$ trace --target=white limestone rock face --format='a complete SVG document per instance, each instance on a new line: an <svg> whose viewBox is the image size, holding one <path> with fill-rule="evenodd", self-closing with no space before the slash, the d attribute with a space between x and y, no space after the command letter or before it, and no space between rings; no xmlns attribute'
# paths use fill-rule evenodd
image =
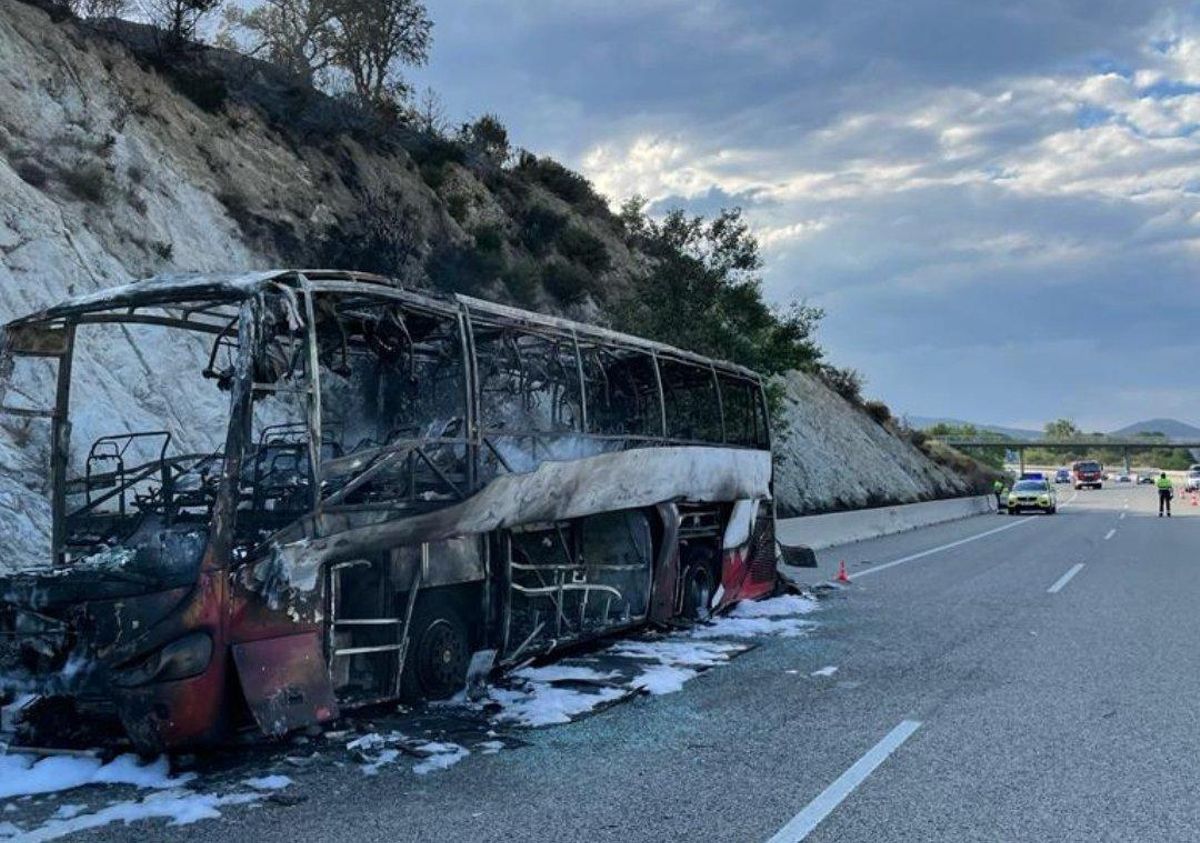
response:
<svg viewBox="0 0 1200 843"><path fill-rule="evenodd" d="M81 43L47 21L44 12L10 1L0 6L0 322L79 294L174 268L202 270L264 266L269 260L244 245L236 226L213 195L212 175L202 163L206 128L182 113L169 113L178 97L155 76L142 72L116 47ZM211 420L220 417L229 402L212 384L197 377L208 350L202 341L173 332L111 328L81 331L72 404L77 409L72 439L75 462L98 435L129 430L167 428L185 450L212 448ZM45 487L46 425L5 419L0 424L0 534L6 538L0 566L14 567L47 562L44 550L49 523ZM28 403L53 394L50 367L27 377Z"/></svg>
<svg viewBox="0 0 1200 843"><path fill-rule="evenodd" d="M961 475L934 462L908 442L894 435L857 407L844 400L816 377L793 370L775 381L784 387L783 407L775 420L775 491L780 517L888 504L908 503L969 493L969 484Z"/></svg>

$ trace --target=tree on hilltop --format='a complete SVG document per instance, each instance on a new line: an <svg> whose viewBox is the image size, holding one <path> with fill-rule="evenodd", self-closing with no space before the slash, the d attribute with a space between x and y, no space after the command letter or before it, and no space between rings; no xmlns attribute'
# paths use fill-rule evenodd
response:
<svg viewBox="0 0 1200 843"><path fill-rule="evenodd" d="M152 24L166 35L164 47L170 50L180 50L184 45L196 40L197 32L200 22L220 6L223 0L145 0L141 4Z"/></svg>
<svg viewBox="0 0 1200 843"><path fill-rule="evenodd" d="M419 66L426 62L432 41L432 23L424 5L416 0L342 0L336 17L337 27L332 49L333 63L350 75L356 93L360 98L377 106L386 106L402 102L408 97L409 89L400 72L401 67L407 65Z"/></svg>
<svg viewBox="0 0 1200 843"><path fill-rule="evenodd" d="M324 70L341 72L358 97L374 106L394 109L408 98L410 91L403 78L401 67L426 63L432 41L432 24L425 5L417 0L267 0L250 10L232 6L226 14L225 38L236 43L235 32L244 37L246 53L262 57L313 84Z"/></svg>

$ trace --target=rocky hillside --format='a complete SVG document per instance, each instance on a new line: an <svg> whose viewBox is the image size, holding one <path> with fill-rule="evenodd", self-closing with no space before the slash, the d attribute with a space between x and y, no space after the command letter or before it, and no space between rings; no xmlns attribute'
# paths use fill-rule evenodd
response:
<svg viewBox="0 0 1200 843"><path fill-rule="evenodd" d="M292 83L268 65L216 49L197 53L186 67L158 61L147 29L130 24L98 28L69 20L54 21L37 5L0 0L0 321L66 297L160 272L325 264L384 271L406 284L456 290L583 319L602 321L628 291L647 259L631 248L620 223L584 179L553 162L525 154L514 162L490 140L455 142L394 126L385 130L350 107ZM817 510L951 494L963 486L811 378L788 377L787 435L782 441L779 492L784 511ZM80 417L73 435L80 442L113 429L167 428L183 443L203 447L205 400L186 408L170 392L180 373L202 367L204 348L139 346L129 355L135 336L127 330L84 352L75 401L116 407L121 419ZM0 532L7 536L41 532L46 510L31 489L44 444L25 428L0 428Z"/></svg>
<svg viewBox="0 0 1200 843"><path fill-rule="evenodd" d="M775 419L776 491L779 515L788 516L935 499L967 494L985 487L988 480L981 467L951 451L925 451L836 394L817 377L794 371L774 380L783 390L782 406Z"/></svg>

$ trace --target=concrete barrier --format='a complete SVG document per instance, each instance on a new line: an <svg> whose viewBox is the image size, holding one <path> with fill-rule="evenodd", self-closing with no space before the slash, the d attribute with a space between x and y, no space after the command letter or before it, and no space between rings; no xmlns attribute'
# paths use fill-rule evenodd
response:
<svg viewBox="0 0 1200 843"><path fill-rule="evenodd" d="M873 538L973 516L991 511L993 504L992 496L969 497L782 519L777 523L777 538L782 543L792 545L805 545L816 550Z"/></svg>

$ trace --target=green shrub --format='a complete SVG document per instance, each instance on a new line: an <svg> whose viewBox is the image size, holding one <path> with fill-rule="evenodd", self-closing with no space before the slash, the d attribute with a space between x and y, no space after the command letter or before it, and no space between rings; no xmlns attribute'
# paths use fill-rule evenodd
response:
<svg viewBox="0 0 1200 843"><path fill-rule="evenodd" d="M446 245L434 250L426 262L426 271L432 285L438 289L448 292L476 293L493 282L503 277L508 268L503 252L490 252L474 246Z"/></svg>
<svg viewBox="0 0 1200 843"><path fill-rule="evenodd" d="M110 190L108 174L104 166L99 161L87 161L80 159L74 166L63 171L61 175L62 180L73 194L80 199L97 204L106 204L109 198Z"/></svg>
<svg viewBox="0 0 1200 843"><path fill-rule="evenodd" d="M455 163L462 164L465 160L465 152L461 145L436 135L427 135L422 137L421 141L408 151L410 155L420 166L441 167L448 163Z"/></svg>
<svg viewBox="0 0 1200 843"><path fill-rule="evenodd" d="M189 66L164 59L163 65L166 75L176 89L200 108L210 113L216 113L223 107L229 97L229 89L224 79L220 76L218 71L198 66Z"/></svg>
<svg viewBox="0 0 1200 843"><path fill-rule="evenodd" d="M406 201L405 197L398 190L364 193L360 200L361 212L351 224L332 227L317 252L317 260L320 265L396 276L409 259L419 255L424 243L424 237L420 222L420 213Z"/></svg>
<svg viewBox="0 0 1200 843"><path fill-rule="evenodd" d="M607 206L603 199L596 193L591 183L583 176L572 171L550 158L540 158L528 152L522 152L518 160L517 169L531 179L536 181L563 200L575 206L590 208L594 210L607 210Z"/></svg>
<svg viewBox="0 0 1200 843"><path fill-rule="evenodd" d="M527 208L522 216L519 235L523 244L535 255L545 255L557 241L559 234L567 226L567 218L553 209L541 204L533 204Z"/></svg>
<svg viewBox="0 0 1200 843"><path fill-rule="evenodd" d="M542 280L541 269L536 261L526 258L520 258L506 269L501 278L512 299L516 304L528 307L536 303Z"/></svg>
<svg viewBox="0 0 1200 843"><path fill-rule="evenodd" d="M446 167L442 164L427 164L420 165L420 173L423 180L435 193L439 191L446 182L447 174Z"/></svg>
<svg viewBox="0 0 1200 843"><path fill-rule="evenodd" d="M466 221L470 204L470 199L467 195L459 193L455 193L446 200L447 210L450 216L454 219L461 225Z"/></svg>
<svg viewBox="0 0 1200 843"><path fill-rule="evenodd" d="M508 159L510 152L509 138L506 128L497 115L486 114L471 123L463 124L459 131L459 139L463 144L497 164L501 164Z"/></svg>
<svg viewBox="0 0 1200 843"><path fill-rule="evenodd" d="M36 188L41 188L45 186L48 180L48 175L44 169L34 161L26 159L17 163L15 168L18 175L25 182Z"/></svg>
<svg viewBox="0 0 1200 843"><path fill-rule="evenodd" d="M495 224L480 226L474 233L474 237L477 248L485 252L501 252L505 240L502 228Z"/></svg>
<svg viewBox="0 0 1200 843"><path fill-rule="evenodd" d="M592 279L589 273L577 265L558 260L554 260L546 264L543 272L542 283L545 290L558 301L565 305L581 303L592 287Z"/></svg>
<svg viewBox="0 0 1200 843"><path fill-rule="evenodd" d="M826 364L822 364L817 371L820 378L827 386L846 400L857 405L862 405L863 401L861 391L864 384L864 378L857 370L850 368L842 368Z"/></svg>
<svg viewBox="0 0 1200 843"><path fill-rule="evenodd" d="M611 267L611 259L603 241L589 231L574 225L570 225L561 230L557 239L558 250L565 257L580 264L593 273L602 273Z"/></svg>
<svg viewBox="0 0 1200 843"><path fill-rule="evenodd" d="M878 400L868 400L863 405L863 409L873 420L882 425L891 420L892 416L890 409L885 402Z"/></svg>

